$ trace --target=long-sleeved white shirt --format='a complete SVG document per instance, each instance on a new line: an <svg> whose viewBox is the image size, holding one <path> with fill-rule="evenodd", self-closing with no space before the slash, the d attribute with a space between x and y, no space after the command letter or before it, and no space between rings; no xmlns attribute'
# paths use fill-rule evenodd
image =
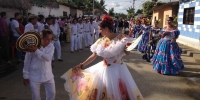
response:
<svg viewBox="0 0 200 100"><path fill-rule="evenodd" d="M93 22L91 23L90 24L90 33L93 34L95 33L96 26L94 22Z"/></svg>
<svg viewBox="0 0 200 100"><path fill-rule="evenodd" d="M53 34L59 37L60 33L60 29L58 24L56 23L52 25L50 25L50 29L52 30Z"/></svg>
<svg viewBox="0 0 200 100"><path fill-rule="evenodd" d="M44 24L39 22L37 22L38 28L38 33L40 33L43 29L44 31Z"/></svg>
<svg viewBox="0 0 200 100"><path fill-rule="evenodd" d="M37 31L37 29L34 29L34 25L32 23L28 23L25 27L24 33L28 32L29 31Z"/></svg>
<svg viewBox="0 0 200 100"><path fill-rule="evenodd" d="M84 30L85 32L89 32L90 30L90 26L91 28L90 23L86 22L88 23L84 23L83 26L84 26Z"/></svg>
<svg viewBox="0 0 200 100"><path fill-rule="evenodd" d="M78 33L77 24L70 24L71 32L71 34L77 34Z"/></svg>
<svg viewBox="0 0 200 100"><path fill-rule="evenodd" d="M99 32L99 28L98 28L100 21L95 22L97 21L92 22L95 24L95 33L98 33Z"/></svg>
<svg viewBox="0 0 200 100"><path fill-rule="evenodd" d="M82 24L78 23L77 26L78 33L83 33L83 24L81 23Z"/></svg>
<svg viewBox="0 0 200 100"><path fill-rule="evenodd" d="M52 58L54 51L54 45L50 43L49 45L44 48L42 46L39 50L39 48L34 52L27 52L25 56L23 72L23 75L24 79L28 79L32 81L39 82L44 82L49 80L53 78L54 77L52 71L52 65L51 67Z"/></svg>

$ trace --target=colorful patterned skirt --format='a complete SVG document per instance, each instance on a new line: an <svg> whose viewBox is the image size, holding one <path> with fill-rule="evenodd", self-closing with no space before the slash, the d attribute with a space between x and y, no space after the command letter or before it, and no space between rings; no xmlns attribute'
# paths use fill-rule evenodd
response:
<svg viewBox="0 0 200 100"><path fill-rule="evenodd" d="M146 52L147 50L149 39L149 33L145 33L141 35L143 36L142 37L139 43L138 44L137 50L141 52Z"/></svg>
<svg viewBox="0 0 200 100"><path fill-rule="evenodd" d="M143 100L143 98L139 90L130 73L126 65L122 63L123 64L109 64L106 68L104 65L103 61L84 70L81 70L75 71L71 69L69 70L63 75L60 77L66 80L66 83L64 84L65 90L69 93L70 99L71 100Z"/></svg>
<svg viewBox="0 0 200 100"><path fill-rule="evenodd" d="M181 56L182 52L181 47L180 49L178 45L175 41L175 43L171 43L171 40L161 39L160 39L157 45L154 55L152 59L153 69L159 73L164 74L170 74L174 75L176 74L180 74L180 72L184 69L184 65L180 56Z"/></svg>

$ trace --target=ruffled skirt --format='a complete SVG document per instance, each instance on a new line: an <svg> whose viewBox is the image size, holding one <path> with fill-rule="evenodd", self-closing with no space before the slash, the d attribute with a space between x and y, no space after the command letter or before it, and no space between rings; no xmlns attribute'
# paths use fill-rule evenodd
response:
<svg viewBox="0 0 200 100"><path fill-rule="evenodd" d="M180 74L180 72L184 69L184 65L182 61L181 56L182 51L179 47L177 43L171 43L171 40L161 39L160 39L157 45L153 58L152 57L152 62L154 70L158 72L158 73L165 74L172 74L172 75L176 74Z"/></svg>
<svg viewBox="0 0 200 100"><path fill-rule="evenodd" d="M112 64L108 66L107 67L103 66L103 61L84 70L75 71L71 69L69 70L63 75L60 77L66 80L66 82L64 86L67 92L69 92L70 100L143 100L143 98L139 90L130 73L126 65L122 63L123 64Z"/></svg>

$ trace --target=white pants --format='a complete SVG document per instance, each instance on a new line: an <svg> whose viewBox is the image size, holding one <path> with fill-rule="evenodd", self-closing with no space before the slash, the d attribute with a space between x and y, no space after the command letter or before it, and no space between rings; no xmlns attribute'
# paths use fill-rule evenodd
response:
<svg viewBox="0 0 200 100"><path fill-rule="evenodd" d="M58 40L56 41L52 41L53 46L54 45L57 55L57 59L61 59L61 48L60 41ZM53 54L52 60L54 60L54 56ZM54 51L54 53L55 53L55 52Z"/></svg>
<svg viewBox="0 0 200 100"><path fill-rule="evenodd" d="M78 43L77 46L78 44L78 49L83 49L82 46L83 33L79 33L78 36Z"/></svg>
<svg viewBox="0 0 200 100"><path fill-rule="evenodd" d="M96 34L92 33L90 33L89 36L89 42L90 40L89 45L92 45L94 42L94 35ZM92 36L90 35L92 34Z"/></svg>
<svg viewBox="0 0 200 100"><path fill-rule="evenodd" d="M77 47L78 42L77 44L78 40L77 34L75 35L76 34L71 34L70 39L71 52L73 52L79 48L77 48L78 46Z"/></svg>
<svg viewBox="0 0 200 100"><path fill-rule="evenodd" d="M97 30L95 36L95 41L99 39L99 30Z"/></svg>
<svg viewBox="0 0 200 100"><path fill-rule="evenodd" d="M88 32L84 32L84 38L85 46L88 47L89 45L89 39L90 33Z"/></svg>
<svg viewBox="0 0 200 100"><path fill-rule="evenodd" d="M46 93L46 100L55 100L55 96L56 92L55 87L55 83L54 78L51 79L45 82L35 82L30 80L30 84L32 95L32 100L41 100L40 94L40 90L41 84L44 85Z"/></svg>

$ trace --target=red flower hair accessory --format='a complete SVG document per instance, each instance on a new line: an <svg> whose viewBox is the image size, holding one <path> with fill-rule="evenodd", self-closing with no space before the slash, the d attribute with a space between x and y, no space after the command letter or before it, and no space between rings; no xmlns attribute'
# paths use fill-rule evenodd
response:
<svg viewBox="0 0 200 100"><path fill-rule="evenodd" d="M102 18L102 21L111 23L113 25L114 24L113 20L109 15L105 14Z"/></svg>

